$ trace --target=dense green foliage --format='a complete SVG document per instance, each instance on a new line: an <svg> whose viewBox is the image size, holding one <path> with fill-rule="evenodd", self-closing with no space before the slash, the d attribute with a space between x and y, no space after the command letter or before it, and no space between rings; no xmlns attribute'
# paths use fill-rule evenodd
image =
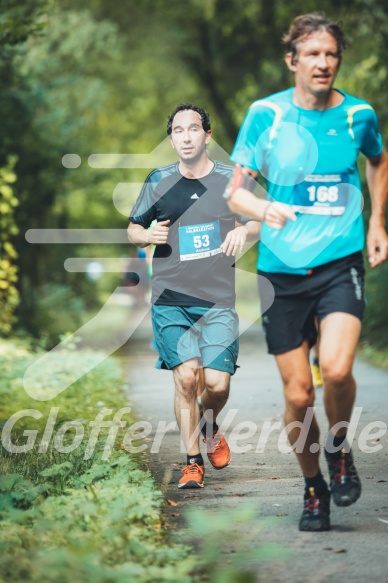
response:
<svg viewBox="0 0 388 583"><path fill-rule="evenodd" d="M89 582L158 581L190 581L189 574L194 565L186 547L169 544L164 533L161 507L164 502L141 458L122 450L124 427L120 428L110 456L103 456L107 441L107 430L102 430L90 459L84 459L91 432L90 423L104 407L116 410L127 405L121 383L119 363L112 359L95 368L54 401L42 402L32 399L24 392L22 382L25 369L41 355L28 353L24 345L1 343L0 348L0 408L3 412L1 425L17 411L26 410L26 415L17 422L12 431L12 443L20 445L26 444L25 430L38 431L35 443L30 451L13 453L2 447L0 466L0 580L15 583ZM57 436L63 423L76 420L86 428L84 439L73 452L58 452ZM66 350L53 358L61 361L65 370L80 366L84 360L96 357L87 353ZM52 439L47 444L46 451L39 451L50 411L53 406L59 408ZM62 441L70 446L75 438L72 430ZM38 410L43 416L39 419L31 418L30 410ZM49 366L45 364L41 379L50 374ZM134 422L127 411L122 421Z"/></svg>
<svg viewBox="0 0 388 583"><path fill-rule="evenodd" d="M127 254L126 245L43 245L26 243L24 236L27 229L68 228L124 228L137 188L129 189L124 203L115 208L112 198L116 185L141 182L149 169L93 168L88 165L88 155L98 153L150 153L165 137L165 119L178 102L195 101L205 106L212 115L215 140L228 152L232 146L245 112L251 101L293 83L282 61L284 50L280 40L294 15L322 9L331 17L342 21L349 43L337 85L370 101L377 110L383 136L388 134L388 109L386 101L388 74L385 56L388 43L388 15L378 0L295 0L291 3L261 0L189 0L185 3L173 0L116 1L90 0L81 6L73 0L48 1L2 0L2 15L0 19L0 54L2 133L0 148L0 167L4 167L10 155L17 156L15 194L20 204L14 211L20 232L14 243L18 254L20 302L19 311L20 325L39 337L44 331L54 345L59 334L77 327L81 319L76 313L86 308L96 309L98 292L111 293L121 278L105 274L96 287L87 281L83 273L67 273L62 264L67 257L113 257ZM388 343L388 317L381 307L381 299L388 284L388 270L379 267L375 274L368 274L369 286L365 333L370 340L386 347ZM59 291L63 299L58 309L58 321L45 314L45 307ZM64 168L61 158L68 153L80 156L80 167Z"/></svg>
<svg viewBox="0 0 388 583"><path fill-rule="evenodd" d="M18 200L14 195L12 185L16 180L16 175L12 172L15 160L10 160L6 167L0 169L0 333L6 336L11 332L14 321L14 312L19 303L19 294L16 287L18 267L14 264L17 256L12 240L18 233L18 229L15 222L14 213L14 209L18 204Z"/></svg>

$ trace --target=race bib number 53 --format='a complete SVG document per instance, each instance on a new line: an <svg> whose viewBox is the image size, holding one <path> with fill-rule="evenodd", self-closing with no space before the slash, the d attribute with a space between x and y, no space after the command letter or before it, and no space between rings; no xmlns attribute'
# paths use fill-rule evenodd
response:
<svg viewBox="0 0 388 583"><path fill-rule="evenodd" d="M219 221L195 225L179 226L179 248L181 261L186 261L199 259L222 253L221 246L221 237Z"/></svg>

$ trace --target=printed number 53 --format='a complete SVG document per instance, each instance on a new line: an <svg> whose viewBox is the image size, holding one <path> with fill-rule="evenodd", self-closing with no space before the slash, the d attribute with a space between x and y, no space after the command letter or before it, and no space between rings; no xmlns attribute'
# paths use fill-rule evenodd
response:
<svg viewBox="0 0 388 583"><path fill-rule="evenodd" d="M210 240L208 235L203 235L201 236L195 236L193 237L194 243L194 247L198 249L202 247L208 247L210 244Z"/></svg>

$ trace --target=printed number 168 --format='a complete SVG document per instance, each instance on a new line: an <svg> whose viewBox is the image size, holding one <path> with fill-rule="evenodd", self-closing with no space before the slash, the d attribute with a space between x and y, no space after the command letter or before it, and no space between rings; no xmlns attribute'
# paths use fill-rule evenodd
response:
<svg viewBox="0 0 388 583"><path fill-rule="evenodd" d="M312 202L318 201L319 202L336 202L338 199L338 186L332 186L328 187L326 186L322 185L318 187L312 186L306 189L309 193L309 200Z"/></svg>

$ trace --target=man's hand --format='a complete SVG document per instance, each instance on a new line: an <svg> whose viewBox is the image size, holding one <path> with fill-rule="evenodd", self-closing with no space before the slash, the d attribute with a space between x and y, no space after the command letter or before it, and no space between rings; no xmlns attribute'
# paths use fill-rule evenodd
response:
<svg viewBox="0 0 388 583"><path fill-rule="evenodd" d="M275 201L275 202L269 202L264 210L262 221L266 223L270 227L274 229L279 230L283 228L288 220L296 221L296 216L289 205Z"/></svg>
<svg viewBox="0 0 388 583"><path fill-rule="evenodd" d="M168 234L169 230L168 226L170 222L170 219L164 221L160 221L151 228L147 230L147 239L149 244L158 245L162 245L167 243Z"/></svg>
<svg viewBox="0 0 388 583"><path fill-rule="evenodd" d="M133 244L140 247L145 247L149 245L159 245L166 244L169 230L168 226L170 219L156 223L152 228L146 228L140 224L130 223L127 230L129 241Z"/></svg>
<svg viewBox="0 0 388 583"><path fill-rule="evenodd" d="M368 257L369 263L372 268L384 262L388 257L388 237L384 227L380 225L374 225L371 220L369 227L367 238L367 245Z"/></svg>
<svg viewBox="0 0 388 583"><path fill-rule="evenodd" d="M230 231L229 231L224 241L221 246L222 251L228 256L235 256L238 251L242 252L248 235L248 228L245 226L240 226Z"/></svg>

